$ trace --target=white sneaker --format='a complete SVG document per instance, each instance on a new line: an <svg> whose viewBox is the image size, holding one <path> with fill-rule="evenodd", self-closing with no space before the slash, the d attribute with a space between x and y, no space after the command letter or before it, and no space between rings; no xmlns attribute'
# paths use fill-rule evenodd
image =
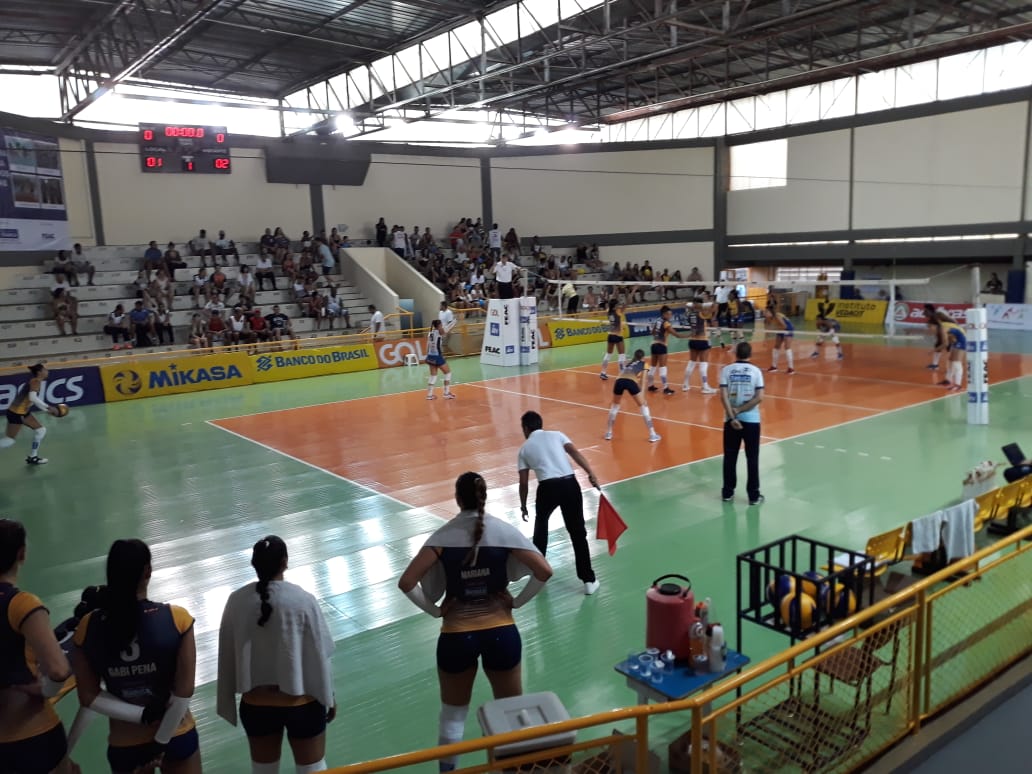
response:
<svg viewBox="0 0 1032 774"><path fill-rule="evenodd" d="M656 433L652 433L649 438L650 443L651 442L657 442L661 440L661 436L660 435Z"/></svg>
<svg viewBox="0 0 1032 774"><path fill-rule="evenodd" d="M453 393L449 392L444 394L444 398L447 399L455 399L456 396Z"/></svg>
<svg viewBox="0 0 1032 774"><path fill-rule="evenodd" d="M30 456L26 458L26 463L30 465L43 465L48 463L48 459L37 456Z"/></svg>
<svg viewBox="0 0 1032 774"><path fill-rule="evenodd" d="M436 396L432 394L428 394L426 398L428 400L433 400L437 397Z"/></svg>
<svg viewBox="0 0 1032 774"><path fill-rule="evenodd" d="M604 434L604 439L608 441L612 439L612 433L608 431Z"/></svg>
<svg viewBox="0 0 1032 774"><path fill-rule="evenodd" d="M714 388L708 385L704 385L702 389L702 394L716 394L718 391Z"/></svg>
<svg viewBox="0 0 1032 774"><path fill-rule="evenodd" d="M600 583L596 580L597 581L587 582L584 585L584 595L593 595L600 587Z"/></svg>
<svg viewBox="0 0 1032 774"><path fill-rule="evenodd" d="M690 385L686 382L682 384L682 391L685 392L690 391Z"/></svg>

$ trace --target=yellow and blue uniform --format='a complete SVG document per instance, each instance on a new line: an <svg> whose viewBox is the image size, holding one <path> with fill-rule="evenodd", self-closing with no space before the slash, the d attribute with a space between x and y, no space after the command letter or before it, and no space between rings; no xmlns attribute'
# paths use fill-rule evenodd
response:
<svg viewBox="0 0 1032 774"><path fill-rule="evenodd" d="M836 334L841 332L841 324L836 318L830 317L826 317L817 321L817 327L822 332Z"/></svg>
<svg viewBox="0 0 1032 774"><path fill-rule="evenodd" d="M668 354L667 340L671 327L671 323L667 320L661 318L653 323L652 332L653 342L651 346L651 354L656 356Z"/></svg>
<svg viewBox="0 0 1032 774"><path fill-rule="evenodd" d="M727 304L728 325L733 328L742 326L741 308L739 300L730 297Z"/></svg>
<svg viewBox="0 0 1032 774"><path fill-rule="evenodd" d="M637 360L626 364L622 367L619 375L614 385L613 396L621 396L625 391L633 396L639 394L641 391L638 383L638 379L645 368L645 363L641 360Z"/></svg>
<svg viewBox="0 0 1032 774"><path fill-rule="evenodd" d="M705 308L688 307L687 314L688 326L690 330L689 345L690 350L702 351L710 349L710 343L708 335L707 327L712 317L712 309L708 315Z"/></svg>
<svg viewBox="0 0 1032 774"><path fill-rule="evenodd" d="M50 702L24 693L16 687L38 684L37 658L21 632L26 622L32 615L48 611L39 598L8 583L0 583L0 769L21 772L49 772L56 768L67 752L67 743L63 727Z"/></svg>
<svg viewBox="0 0 1032 774"><path fill-rule="evenodd" d="M607 343L612 344L618 344L623 341L622 330L622 317L618 312L614 311L608 313L609 330Z"/></svg>
<svg viewBox="0 0 1032 774"><path fill-rule="evenodd" d="M24 424L24 418L33 412L36 408L30 398L30 392L39 392L41 385L39 379L31 379L19 387L15 397L6 413L6 419L9 424L15 424L19 425Z"/></svg>
<svg viewBox="0 0 1032 774"><path fill-rule="evenodd" d="M962 327L954 323L943 322L941 326L944 334L947 350L950 351L955 349L964 351L967 347L966 334Z"/></svg>
<svg viewBox="0 0 1032 774"><path fill-rule="evenodd" d="M120 700L142 707L157 697L171 695L175 681L178 655L183 636L193 627L194 620L186 610L177 606L140 600L137 633L128 649L121 649L111 639L110 625L103 610L93 611L83 618L76 630L74 641L107 691ZM159 723L145 725L110 719L108 758L113 771L131 771L155 759L154 739ZM198 749L198 743L194 718L187 712L164 753L167 760L186 760Z"/></svg>

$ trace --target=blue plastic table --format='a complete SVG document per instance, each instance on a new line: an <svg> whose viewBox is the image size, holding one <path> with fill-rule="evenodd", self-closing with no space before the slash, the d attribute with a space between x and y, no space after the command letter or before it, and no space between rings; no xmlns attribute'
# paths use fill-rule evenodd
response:
<svg viewBox="0 0 1032 774"><path fill-rule="evenodd" d="M628 687L638 694L638 704L646 704L650 701L657 702L673 701L683 699L696 692L741 669L750 662L749 658L728 648L724 671L718 672L695 672L684 666L676 667L672 670L666 670L662 682L657 684L650 680L643 680L638 672L629 670L629 661L625 660L615 665L614 670L625 676Z"/></svg>

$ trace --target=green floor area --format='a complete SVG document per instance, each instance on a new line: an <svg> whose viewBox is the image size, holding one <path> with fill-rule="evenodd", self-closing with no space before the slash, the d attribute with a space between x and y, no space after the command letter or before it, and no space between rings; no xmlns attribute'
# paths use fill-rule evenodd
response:
<svg viewBox="0 0 1032 774"><path fill-rule="evenodd" d="M103 581L104 556L113 538L136 536L151 544L155 565L150 597L187 606L197 619L198 689L194 704L207 772L247 772L247 747L242 733L214 715L215 642L224 600L230 591L254 579L248 562L251 544L270 532L285 537L291 551L289 578L319 595L337 645L334 662L340 711L329 733L328 761L342 764L435 744L439 702L433 656L438 626L396 590L396 578L428 534L441 523L437 517L283 456L209 425L207 420L419 389L425 384L425 369L396 369L82 408L51 427L43 452L52 463L28 470L21 462L24 441L7 453L0 477L0 513L27 523L31 551L20 585L44 598L56 622L70 612L83 586ZM765 446L760 457L765 503L761 508L719 502L720 460L710 459L606 486L606 492L630 526L614 558L592 540L602 590L590 599L578 592L570 547L555 517L549 555L557 575L540 596L516 615L524 641L524 689L556 691L572 714L581 715L634 703L634 697L611 667L643 643L644 590L660 574L689 575L699 597L713 597L714 619L725 622L733 638L735 557L738 552L795 532L860 550L867 538L960 498L963 473L982 459L999 459L1001 445L1024 438L1032 380L1026 377L992 387L990 426L966 425L966 395L954 395L910 408ZM528 371L578 367L598 363L598 344L544 351L541 365ZM95 724L74 756L88 773L106 771L104 723ZM742 649L756 661L787 645L787 638L746 626ZM513 375L517 370L486 367L472 358L453 362L456 383ZM993 336L995 350L1032 351L1027 336ZM298 433L333 434L347 453L348 426L295 428ZM477 685L473 707L490 698L483 679ZM71 697L60 705L66 719L75 711ZM422 454L419 435L414 433L412 455ZM466 734L480 733L472 719Z"/></svg>

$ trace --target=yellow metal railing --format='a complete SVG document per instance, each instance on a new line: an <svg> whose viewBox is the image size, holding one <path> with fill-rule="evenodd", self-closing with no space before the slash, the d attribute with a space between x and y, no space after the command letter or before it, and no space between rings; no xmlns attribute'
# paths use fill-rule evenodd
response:
<svg viewBox="0 0 1032 774"><path fill-rule="evenodd" d="M463 774L517 768L542 774L557 762L570 763L575 774L621 771L626 765L641 773L649 770L650 722L663 715L681 719L683 732L669 743L670 770L696 774L730 771L853 771L908 735L919 731L922 721L963 699L1032 651L1032 526L979 551L693 697L681 701L620 709L553 724L417 751L332 769L335 774L369 774L425 764L450 755L485 753L485 761L459 770ZM495 748L568 731L589 732L590 740L494 762ZM612 723L634 721L634 729L623 736L606 736ZM632 754L618 756L618 747Z"/></svg>

